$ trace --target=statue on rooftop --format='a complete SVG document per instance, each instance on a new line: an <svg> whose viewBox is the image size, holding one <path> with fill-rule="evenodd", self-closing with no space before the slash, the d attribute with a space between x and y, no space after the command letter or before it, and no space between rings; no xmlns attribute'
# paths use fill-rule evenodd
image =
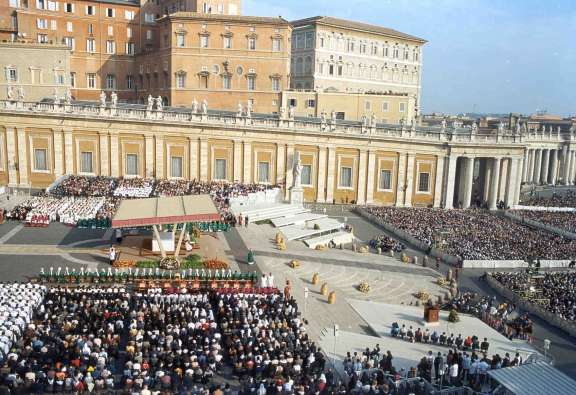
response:
<svg viewBox="0 0 576 395"><path fill-rule="evenodd" d="M105 107L106 105L106 93L103 91L102 90L99 97L100 101L100 105L101 107Z"/></svg>
<svg viewBox="0 0 576 395"><path fill-rule="evenodd" d="M192 102L192 113L195 114L198 112L198 102L195 97Z"/></svg>

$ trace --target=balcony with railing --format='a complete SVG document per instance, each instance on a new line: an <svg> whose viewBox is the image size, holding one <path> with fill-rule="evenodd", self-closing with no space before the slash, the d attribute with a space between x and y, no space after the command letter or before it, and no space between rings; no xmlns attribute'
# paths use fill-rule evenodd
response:
<svg viewBox="0 0 576 395"><path fill-rule="evenodd" d="M272 129L276 132L297 132L376 139L394 139L457 144L461 143L486 144L521 144L546 141L559 143L570 141L575 133L574 128L569 131L534 131L523 133L502 128L498 129L479 129L475 127L464 127L460 125L422 126L399 124L382 124L366 117L361 122L322 118L295 117L293 112L282 109L280 114L262 114L252 113L250 109L241 109L236 113L228 111L208 110L206 102L199 106L196 102L191 108L165 107L155 99L151 100L148 105L108 102L104 99L99 103L54 99L38 102L26 102L21 99L0 101L0 112L18 112L60 117L83 117L124 121L140 121L154 123L183 123L191 125L218 125L229 128L248 128L255 131Z"/></svg>

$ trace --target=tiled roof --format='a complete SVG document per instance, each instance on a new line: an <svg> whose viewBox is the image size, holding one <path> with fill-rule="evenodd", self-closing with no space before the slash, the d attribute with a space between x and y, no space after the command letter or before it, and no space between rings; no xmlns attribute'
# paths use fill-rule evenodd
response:
<svg viewBox="0 0 576 395"><path fill-rule="evenodd" d="M250 16L230 15L208 14L189 12L177 12L165 16L159 19L159 21L166 19L187 19L198 20L215 21L242 22L266 24L270 24L291 25L288 21L280 17L266 17Z"/></svg>
<svg viewBox="0 0 576 395"><path fill-rule="evenodd" d="M426 40L391 29L375 25L359 22L347 20L326 16L318 16L294 21L291 22L294 27L297 27L315 23L329 26L333 26L368 32L413 41L421 43L426 43Z"/></svg>

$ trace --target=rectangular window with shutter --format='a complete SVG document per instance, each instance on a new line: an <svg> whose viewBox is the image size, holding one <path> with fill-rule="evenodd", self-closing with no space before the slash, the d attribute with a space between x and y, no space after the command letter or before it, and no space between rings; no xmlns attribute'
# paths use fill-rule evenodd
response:
<svg viewBox="0 0 576 395"><path fill-rule="evenodd" d="M215 159L215 167L214 176L215 180L226 180L226 176L227 164L225 159Z"/></svg>
<svg viewBox="0 0 576 395"><path fill-rule="evenodd" d="M181 178L183 177L182 166L183 162L183 158L178 156L175 156L171 157L171 177L176 178Z"/></svg>
<svg viewBox="0 0 576 395"><path fill-rule="evenodd" d="M82 152L81 155L81 172L84 173L92 174L93 172L93 153L91 152Z"/></svg>
<svg viewBox="0 0 576 395"><path fill-rule="evenodd" d="M34 152L34 170L39 171L47 171L47 153L46 149L35 149Z"/></svg>
<svg viewBox="0 0 576 395"><path fill-rule="evenodd" d="M301 177L301 185L307 186L311 186L312 184L312 166L310 165L304 165L302 166Z"/></svg>
<svg viewBox="0 0 576 395"><path fill-rule="evenodd" d="M138 155L136 154L126 154L126 175L133 176L138 175Z"/></svg>
<svg viewBox="0 0 576 395"><path fill-rule="evenodd" d="M379 190L391 190L391 170L381 169L380 171L379 186Z"/></svg>
<svg viewBox="0 0 576 395"><path fill-rule="evenodd" d="M87 87L92 89L96 87L96 74L94 73L88 73L87 76Z"/></svg>
<svg viewBox="0 0 576 395"><path fill-rule="evenodd" d="M269 162L259 162L258 165L258 182L261 183L269 183L269 169L270 165Z"/></svg>
<svg viewBox="0 0 576 395"><path fill-rule="evenodd" d="M350 167L346 167L342 166L340 169L339 187L342 188L352 188L352 168Z"/></svg>
<svg viewBox="0 0 576 395"><path fill-rule="evenodd" d="M421 172L420 174L419 172L418 188L418 192L429 192L430 190L430 173L426 172Z"/></svg>

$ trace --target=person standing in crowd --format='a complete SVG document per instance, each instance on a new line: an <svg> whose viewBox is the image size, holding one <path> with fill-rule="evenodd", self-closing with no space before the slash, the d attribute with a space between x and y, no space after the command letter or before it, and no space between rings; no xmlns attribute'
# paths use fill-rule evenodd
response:
<svg viewBox="0 0 576 395"><path fill-rule="evenodd" d="M458 380L459 368L458 364L456 360L454 360L451 365L449 369L450 380L450 384L453 386L457 386L458 384Z"/></svg>
<svg viewBox="0 0 576 395"><path fill-rule="evenodd" d="M267 277L267 287L272 288L274 287L274 277L272 273L270 272Z"/></svg>
<svg viewBox="0 0 576 395"><path fill-rule="evenodd" d="M291 292L291 284L289 280L286 280L286 284L284 288L284 296L286 300L290 300Z"/></svg>
<svg viewBox="0 0 576 395"><path fill-rule="evenodd" d="M113 245L112 245L109 250L109 262L111 266L114 264L117 258L117 252Z"/></svg>

